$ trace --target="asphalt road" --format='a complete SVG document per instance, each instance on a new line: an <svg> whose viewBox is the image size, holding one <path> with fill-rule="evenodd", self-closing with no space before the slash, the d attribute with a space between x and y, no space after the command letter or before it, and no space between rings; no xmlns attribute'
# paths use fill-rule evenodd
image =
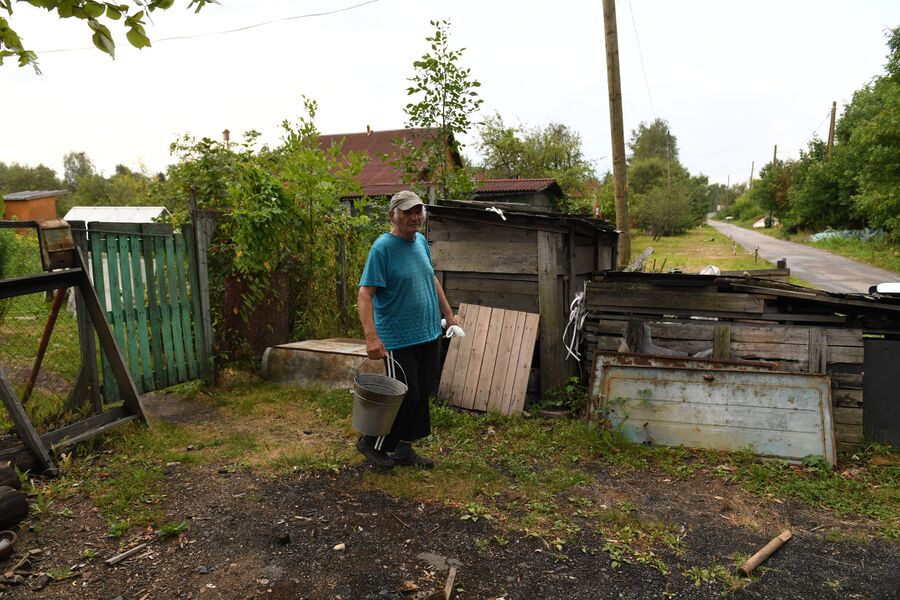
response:
<svg viewBox="0 0 900 600"><path fill-rule="evenodd" d="M727 223L708 219L708 224L723 234L729 237L752 253L757 246L760 256L773 263L782 258L786 258L792 275L808 282L819 289L837 292L868 292L869 287L878 283L893 281L900 281L900 274L870 266L815 248L778 239Z"/></svg>

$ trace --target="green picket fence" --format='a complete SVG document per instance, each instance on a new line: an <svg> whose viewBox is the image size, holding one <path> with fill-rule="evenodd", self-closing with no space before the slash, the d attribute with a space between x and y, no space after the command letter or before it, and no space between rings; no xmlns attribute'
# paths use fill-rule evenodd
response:
<svg viewBox="0 0 900 600"><path fill-rule="evenodd" d="M92 223L88 226L91 269L95 288L117 344L139 392L161 389L182 382L202 377L207 373L210 358L206 355L193 228L188 224L177 234L169 224ZM117 386L105 356L102 356L102 388L105 402L115 402L119 396Z"/></svg>

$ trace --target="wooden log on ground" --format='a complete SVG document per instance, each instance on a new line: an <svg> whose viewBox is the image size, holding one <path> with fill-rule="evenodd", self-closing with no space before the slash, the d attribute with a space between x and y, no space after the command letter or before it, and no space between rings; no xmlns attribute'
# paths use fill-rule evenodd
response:
<svg viewBox="0 0 900 600"><path fill-rule="evenodd" d="M774 538L743 564L738 570L744 575L749 575L757 567L775 552L779 548L793 536L789 530L784 530L779 535Z"/></svg>
<svg viewBox="0 0 900 600"><path fill-rule="evenodd" d="M16 490L8 486L0 486L0 530L7 529L17 524L23 520L28 516L29 508L25 497Z"/></svg>

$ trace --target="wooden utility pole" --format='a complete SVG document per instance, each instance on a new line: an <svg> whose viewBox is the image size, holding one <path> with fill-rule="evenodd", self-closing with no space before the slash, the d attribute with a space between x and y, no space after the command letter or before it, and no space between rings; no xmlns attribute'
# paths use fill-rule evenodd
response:
<svg viewBox="0 0 900 600"><path fill-rule="evenodd" d="M753 178L755 167L755 161L752 161L751 166L751 170L749 182L748 187L748 191L753 188L752 187Z"/></svg>
<svg viewBox="0 0 900 600"><path fill-rule="evenodd" d="M828 137L827 148L827 158L829 161L832 157L833 148L835 136L836 108L836 100L832 105L830 124Z"/></svg>
<svg viewBox="0 0 900 600"><path fill-rule="evenodd" d="M617 261L619 266L629 265L631 251L629 214L626 181L626 169L623 120L616 19L615 0L603 0L609 105L613 162L613 172L615 188L615 203L616 225L620 233L618 240Z"/></svg>
<svg viewBox="0 0 900 600"><path fill-rule="evenodd" d="M777 145L778 144L774 145L773 158L772 164L774 169L777 163Z"/></svg>

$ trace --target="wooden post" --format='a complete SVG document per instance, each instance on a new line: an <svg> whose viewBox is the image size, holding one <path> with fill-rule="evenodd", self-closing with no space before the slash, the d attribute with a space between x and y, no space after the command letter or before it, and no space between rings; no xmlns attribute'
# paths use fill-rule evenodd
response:
<svg viewBox="0 0 900 600"><path fill-rule="evenodd" d="M81 290L76 287L72 289L75 295L77 327L82 365L87 384L86 389L87 395L91 400L95 413L103 410L100 386L97 359L96 341L94 332ZM72 221L70 225L74 241L84 257L88 255L88 247L86 223ZM72 398L77 407L83 405L84 398Z"/></svg>
<svg viewBox="0 0 900 600"><path fill-rule="evenodd" d="M827 373L827 341L826 330L822 327L809 327L809 334L808 359L808 373L823 374Z"/></svg>
<svg viewBox="0 0 900 600"><path fill-rule="evenodd" d="M751 166L750 178L749 180L748 187L748 191L753 188L752 187L753 178L755 167L755 161L752 161Z"/></svg>
<svg viewBox="0 0 900 600"><path fill-rule="evenodd" d="M836 100L832 104L827 145L827 158L829 161L832 157L833 148L835 137L836 108Z"/></svg>
<svg viewBox="0 0 900 600"><path fill-rule="evenodd" d="M562 290L559 279L562 267L561 234L554 232L538 231L538 282L540 321L540 343L541 389L542 395L547 391L565 385L566 377L565 352L562 340L564 326Z"/></svg>
<svg viewBox="0 0 900 600"><path fill-rule="evenodd" d="M205 210L197 210L194 215L195 233L197 278L198 278L203 336L205 347L204 355L205 367L204 380L208 383L214 383L217 377L215 361L212 360L213 335L211 324L211 313L209 297L208 262L208 251L211 239L216 226L214 212Z"/></svg>
<svg viewBox="0 0 900 600"><path fill-rule="evenodd" d="M626 181L626 168L621 86L620 79L615 0L603 0L608 88L613 162L613 172L615 187L615 208L617 229L621 232L618 239L618 265L626 265L630 262L631 248L629 214Z"/></svg>
<svg viewBox="0 0 900 600"><path fill-rule="evenodd" d="M713 359L718 360L727 360L731 359L731 350L730 346L731 338L731 324L723 323L725 324L717 324L714 329Z"/></svg>
<svg viewBox="0 0 900 600"><path fill-rule="evenodd" d="M349 325L348 280L347 282L346 248L346 239L344 235L340 235L337 240L338 248L338 254L339 270L337 286L337 295L340 319L342 330L346 332Z"/></svg>
<svg viewBox="0 0 900 600"><path fill-rule="evenodd" d="M21 441L29 448L45 471L56 472L56 466L24 409L17 399L11 385L4 372L0 368L0 397L7 410L10 419L13 423Z"/></svg>

